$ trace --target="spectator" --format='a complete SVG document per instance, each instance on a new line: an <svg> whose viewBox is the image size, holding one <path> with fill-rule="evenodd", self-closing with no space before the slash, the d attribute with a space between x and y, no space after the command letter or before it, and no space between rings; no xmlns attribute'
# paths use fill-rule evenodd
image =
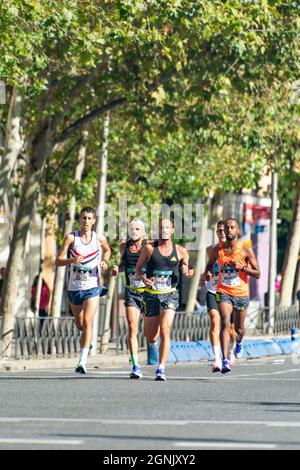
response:
<svg viewBox="0 0 300 470"><path fill-rule="evenodd" d="M281 274L277 274L275 282L275 292L280 293L281 287L281 281L282 277Z"/></svg>
<svg viewBox="0 0 300 470"><path fill-rule="evenodd" d="M50 295L50 291L48 286L44 279L42 279L42 284L40 300L39 311L39 317L47 317L48 313L48 306ZM37 275L34 280L31 290L31 308L34 312L35 311L36 305L36 297L38 280L39 276Z"/></svg>
<svg viewBox="0 0 300 470"><path fill-rule="evenodd" d="M279 304L280 297L281 285L281 281L282 277L281 274L277 274L275 281L275 305L278 306Z"/></svg>

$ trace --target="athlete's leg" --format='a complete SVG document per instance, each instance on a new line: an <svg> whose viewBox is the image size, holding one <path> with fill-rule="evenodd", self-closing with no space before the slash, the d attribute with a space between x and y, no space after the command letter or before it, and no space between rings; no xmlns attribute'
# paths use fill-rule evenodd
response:
<svg viewBox="0 0 300 470"><path fill-rule="evenodd" d="M138 352L138 339L137 339L140 310L137 308L132 306L130 307L126 307L126 315L129 329L128 334L128 342L131 358L132 364L133 366L138 364L138 358L137 360Z"/></svg>
<svg viewBox="0 0 300 470"><path fill-rule="evenodd" d="M243 355L243 342L242 342L245 332L245 319L247 314L247 310L245 309L240 310L238 309L234 309L234 313L235 329L237 333L235 349L234 350L234 354L235 358L240 359Z"/></svg>
<svg viewBox="0 0 300 470"><path fill-rule="evenodd" d="M211 309L208 313L210 320L210 325L209 336L213 351L215 357L215 361L220 361L221 357L220 356L220 316L219 311L215 309Z"/></svg>
<svg viewBox="0 0 300 470"><path fill-rule="evenodd" d="M99 307L99 295L92 297L85 300L83 304L83 327L81 343L83 348L89 348L92 339L93 333L92 328L93 330L93 320L96 312Z"/></svg>
<svg viewBox="0 0 300 470"><path fill-rule="evenodd" d="M86 299L83 303L83 325L81 339L81 350L78 364L74 372L85 374L86 372L86 362L90 347L93 335L93 319L99 304L99 295Z"/></svg>
<svg viewBox="0 0 300 470"><path fill-rule="evenodd" d="M171 309L164 310L160 310L160 349L159 348L160 355L160 366L164 367L166 363L170 350L170 332L175 315L175 311Z"/></svg>
<svg viewBox="0 0 300 470"><path fill-rule="evenodd" d="M235 361L234 351L235 347L236 339L236 332L234 326L233 313L231 316L230 323L229 334L230 338L229 347L229 357L230 365L233 365Z"/></svg>
<svg viewBox="0 0 300 470"><path fill-rule="evenodd" d="M156 343L160 334L160 316L159 315L150 317L145 316L145 328L146 336L147 340L150 345Z"/></svg>
<svg viewBox="0 0 300 470"><path fill-rule="evenodd" d="M234 344L236 340L236 332L234 323L231 319L229 331L230 339L230 343L233 343Z"/></svg>
<svg viewBox="0 0 300 470"><path fill-rule="evenodd" d="M235 308L233 312L234 316L234 320L235 330L237 334L236 339L237 343L241 343L245 334L245 321L247 313L247 310L236 310Z"/></svg>
<svg viewBox="0 0 300 470"><path fill-rule="evenodd" d="M230 318L233 308L232 304L225 302L220 302L219 305L219 309L221 320L221 325L220 338L221 348L223 356L223 360L228 359L229 340L230 338L229 332L230 324Z"/></svg>
<svg viewBox="0 0 300 470"><path fill-rule="evenodd" d="M71 303L70 304L70 305L75 321L76 326L82 333L83 329L83 305L75 305ZM81 345L82 347L82 344Z"/></svg>

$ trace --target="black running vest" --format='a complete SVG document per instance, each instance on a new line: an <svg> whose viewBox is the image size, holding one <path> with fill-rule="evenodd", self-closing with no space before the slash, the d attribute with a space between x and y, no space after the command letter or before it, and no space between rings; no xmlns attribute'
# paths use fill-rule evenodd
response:
<svg viewBox="0 0 300 470"><path fill-rule="evenodd" d="M135 253L130 252L131 240L128 240L126 244L124 253L122 257L122 263L124 264L126 281L127 287L135 289L139 289L145 287L143 282L136 276L135 272L135 268L140 255L141 251L147 241L143 240L142 242L141 249ZM141 271L146 272L146 268L144 266Z"/></svg>
<svg viewBox="0 0 300 470"><path fill-rule="evenodd" d="M172 253L168 256L163 256L159 250L158 241L155 241L154 245L154 249L152 255L147 264L147 278L154 278L154 284L152 288L147 290L154 292L161 293L175 290L179 280L179 269L180 263L177 252L175 244L172 244Z"/></svg>

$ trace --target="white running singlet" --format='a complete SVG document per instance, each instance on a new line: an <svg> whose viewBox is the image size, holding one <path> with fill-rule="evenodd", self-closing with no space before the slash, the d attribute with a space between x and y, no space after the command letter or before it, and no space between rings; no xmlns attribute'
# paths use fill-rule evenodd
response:
<svg viewBox="0 0 300 470"><path fill-rule="evenodd" d="M91 240L87 245L83 242L78 231L73 233L74 237L74 243L71 245L69 253L71 258L78 256L84 256L85 259L79 264L71 264L69 268L69 273L68 290L71 291L85 290L97 287L99 287L99 279L100 275L99 268L99 259L101 247L98 241L96 232L92 232Z"/></svg>

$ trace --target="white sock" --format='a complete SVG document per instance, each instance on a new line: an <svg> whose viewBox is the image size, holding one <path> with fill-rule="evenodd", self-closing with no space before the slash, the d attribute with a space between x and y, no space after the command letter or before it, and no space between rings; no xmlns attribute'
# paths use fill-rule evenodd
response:
<svg viewBox="0 0 300 470"><path fill-rule="evenodd" d="M235 345L235 342L230 341L229 346L229 357L232 353L233 354L234 349Z"/></svg>
<svg viewBox="0 0 300 470"><path fill-rule="evenodd" d="M221 347L220 345L213 345L212 347L215 359L215 361L217 361L222 360Z"/></svg>
<svg viewBox="0 0 300 470"><path fill-rule="evenodd" d="M165 367L164 364L162 364L160 363L158 368L164 370Z"/></svg>
<svg viewBox="0 0 300 470"><path fill-rule="evenodd" d="M81 351L79 360L79 364L83 366L87 365L86 364L87 356L88 356L89 348L82 348Z"/></svg>

